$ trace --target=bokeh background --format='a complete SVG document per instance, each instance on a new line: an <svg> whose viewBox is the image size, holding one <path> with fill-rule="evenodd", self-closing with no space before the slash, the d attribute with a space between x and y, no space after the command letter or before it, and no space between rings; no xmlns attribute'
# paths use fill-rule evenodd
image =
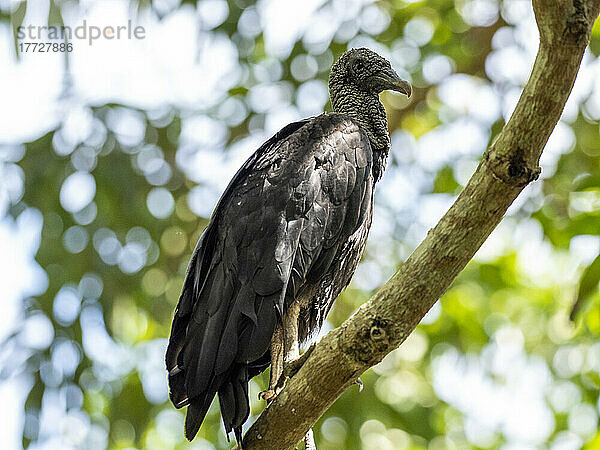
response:
<svg viewBox="0 0 600 450"><path fill-rule="evenodd" d="M213 449L230 447L221 425L217 404L213 405L197 438L192 444L183 441L183 414L168 403L163 357L171 320L190 254L219 196L236 169L267 138L290 121L330 110L326 80L332 63L346 48L366 46L388 57L400 75L413 81L413 98L383 93L393 140L389 168L377 188L375 218L367 250L351 286L339 297L325 328L337 327L393 273L441 216L468 180L483 152L511 114L534 59L538 38L529 0L361 0L47 1L1 0L0 7L0 416L2 448L58 449L81 448ZM600 449L600 296L598 289L600 270L600 25L598 21L568 105L541 158L542 176L522 193L494 234L404 344L363 376L364 391L350 387L314 427L320 449ZM74 41L72 53L20 53L14 31L17 25L80 25L84 19L91 25L124 25L130 20L146 29L144 40ZM256 396L268 380L263 375L250 384L253 419L265 406ZM585 301L574 322L569 321L570 308L578 296Z"/></svg>

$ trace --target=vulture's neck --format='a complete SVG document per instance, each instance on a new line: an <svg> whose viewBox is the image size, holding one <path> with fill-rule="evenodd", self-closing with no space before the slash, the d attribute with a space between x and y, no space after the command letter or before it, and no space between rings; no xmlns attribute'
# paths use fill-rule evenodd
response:
<svg viewBox="0 0 600 450"><path fill-rule="evenodd" d="M375 182L379 180L385 168L390 146L390 139L387 125L386 112L377 94L369 94L362 91L353 86L346 85L339 89L332 89L330 93L334 112L345 114L356 120L367 135L370 141L373 152L374 161L373 164L373 174Z"/></svg>

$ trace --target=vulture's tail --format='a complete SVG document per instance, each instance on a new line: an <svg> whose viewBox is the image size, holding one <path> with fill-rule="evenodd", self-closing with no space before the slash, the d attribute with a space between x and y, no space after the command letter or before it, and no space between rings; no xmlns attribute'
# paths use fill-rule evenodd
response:
<svg viewBox="0 0 600 450"><path fill-rule="evenodd" d="M192 441L196 435L203 421L216 393L216 389L210 389L203 398L196 398L190 401L187 412L185 422L185 436L188 441Z"/></svg>
<svg viewBox="0 0 600 450"><path fill-rule="evenodd" d="M237 365L228 372L227 376L214 379L209 388L204 394L191 400L187 412L185 424L185 435L187 439L191 441L197 433L206 415L216 393L218 392L219 402L224 425L227 433L234 431L241 449L241 427L248 417L250 411L248 393L248 367L245 365Z"/></svg>
<svg viewBox="0 0 600 450"><path fill-rule="evenodd" d="M248 393L248 369L246 365L238 365L237 367L233 367L228 378L218 390L220 407L224 425L227 433L235 429L236 438L238 438L238 433L241 437L241 427L248 417L250 412Z"/></svg>

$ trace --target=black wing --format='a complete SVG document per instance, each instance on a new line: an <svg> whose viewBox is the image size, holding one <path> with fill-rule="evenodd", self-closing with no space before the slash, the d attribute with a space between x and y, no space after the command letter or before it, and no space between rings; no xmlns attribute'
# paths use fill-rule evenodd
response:
<svg viewBox="0 0 600 450"><path fill-rule="evenodd" d="M166 357L171 399L177 408L190 404L186 419L186 436L190 439L195 436L217 391L227 433L233 429L239 434L243 423L249 415L248 380L266 368L270 362L269 346L277 321L306 283L317 281L327 270L339 246L360 226L371 203L372 175L372 153L368 138L350 118L337 114L330 114L288 125L262 146L241 168L228 186L195 249L176 311Z"/></svg>

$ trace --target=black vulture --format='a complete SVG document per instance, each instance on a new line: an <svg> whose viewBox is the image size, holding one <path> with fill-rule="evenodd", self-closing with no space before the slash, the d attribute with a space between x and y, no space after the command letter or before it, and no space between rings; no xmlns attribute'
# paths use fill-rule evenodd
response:
<svg viewBox="0 0 600 450"><path fill-rule="evenodd" d="M333 112L289 124L264 143L240 168L221 197L206 228L200 238L191 259L173 321L166 357L171 400L177 409L188 405L184 434L190 440L195 437L213 399L217 393L226 433L233 430L240 443L242 426L249 416L248 381L272 365L269 387L262 397L270 401L276 394L284 368L299 355L299 343L304 342L320 328L335 299L350 281L364 249L372 219L374 185L384 172L390 144L385 111L378 94L387 89L411 95L411 85L399 77L386 59L365 47L346 51L332 67L328 84Z"/></svg>

